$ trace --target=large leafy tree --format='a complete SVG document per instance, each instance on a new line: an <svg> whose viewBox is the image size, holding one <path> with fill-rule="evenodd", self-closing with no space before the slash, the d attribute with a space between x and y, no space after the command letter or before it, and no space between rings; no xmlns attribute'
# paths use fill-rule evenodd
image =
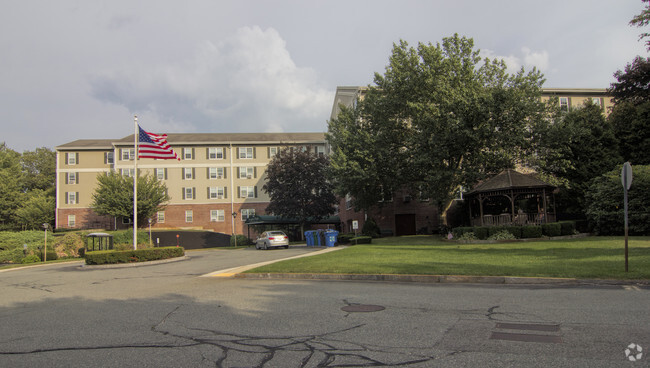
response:
<svg viewBox="0 0 650 368"><path fill-rule="evenodd" d="M110 172L97 175L98 185L93 196L93 201L91 206L96 213L102 215L106 215L114 217L133 218L133 178L121 175L115 172ZM148 218L152 218L155 213L163 209L165 205L170 199L168 195L166 186L153 175L147 174L138 177L137 186L138 201L137 204L138 210L137 215L139 224L146 224Z"/></svg>
<svg viewBox="0 0 650 368"><path fill-rule="evenodd" d="M630 22L629 24L633 26L640 27L644 27L650 24L650 0L643 0L641 1L647 4L640 14L636 15ZM650 33L644 32L640 35L639 39L647 38L650 37ZM647 40L646 43L648 50L650 50L650 40Z"/></svg>
<svg viewBox="0 0 650 368"><path fill-rule="evenodd" d="M19 207L22 194L21 179L20 154L17 152L7 147L5 143L0 143L0 226L8 228L16 227L15 211Z"/></svg>
<svg viewBox="0 0 650 368"><path fill-rule="evenodd" d="M352 109L346 109L329 124L328 139L333 148L332 171L339 194L349 193L355 198L357 207L366 208L381 199L387 190L405 187L434 199L441 206L460 186L469 187L481 179L525 160L532 149L530 135L531 127L545 119L545 106L540 99L543 76L535 70L527 73L522 69L514 75L508 74L504 61L481 59L472 39L455 35L436 45L419 43L417 48L410 47L404 40L394 46L384 75L375 74L375 86L369 87L365 97Z"/></svg>
<svg viewBox="0 0 650 368"><path fill-rule="evenodd" d="M24 151L20 160L23 173L23 186L25 190L41 189L47 191L54 197L54 191L56 171L55 152L50 149L45 147L41 147L33 151Z"/></svg>
<svg viewBox="0 0 650 368"><path fill-rule="evenodd" d="M335 212L336 197L333 193L332 188L326 177L326 173L329 163L328 157L292 147L288 147L279 151L267 166L267 182L262 188L270 197L270 202L266 209L267 212L286 218L296 219L300 222L302 235L306 223L324 218Z"/></svg>
<svg viewBox="0 0 650 368"><path fill-rule="evenodd" d="M28 192L23 195L23 200L15 213L16 220L24 229L41 229L44 222L50 224L54 222L55 214L55 201L54 196L42 189L35 189Z"/></svg>

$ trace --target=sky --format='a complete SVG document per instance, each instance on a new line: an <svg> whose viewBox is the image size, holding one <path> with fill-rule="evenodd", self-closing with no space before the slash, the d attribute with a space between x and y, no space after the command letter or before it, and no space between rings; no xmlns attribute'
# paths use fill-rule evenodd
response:
<svg viewBox="0 0 650 368"><path fill-rule="evenodd" d="M436 44L455 33L472 38L483 56L504 59L511 71L536 67L546 76L545 88L606 88L614 81L613 74L639 55L648 56L642 41L637 40L643 29L628 26L629 21L644 8L641 0L497 0L487 1L453 0L267 0L182 0L90 0L0 0L0 142L19 152L57 146L80 139L118 139L134 133L134 115L143 129L155 133L326 132L337 86L371 85L375 73L384 73L394 43L404 40L414 47L420 42Z"/></svg>

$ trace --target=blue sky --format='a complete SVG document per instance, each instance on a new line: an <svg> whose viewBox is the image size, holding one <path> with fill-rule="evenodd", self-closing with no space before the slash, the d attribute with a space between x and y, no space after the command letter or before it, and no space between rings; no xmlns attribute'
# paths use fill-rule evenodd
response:
<svg viewBox="0 0 650 368"><path fill-rule="evenodd" d="M337 85L370 85L375 72L383 73L393 44L403 39L415 46L418 42L435 43L455 33L472 38L485 56L504 58L513 71L520 67L541 69L547 80L545 87L572 87L605 88L614 80L612 74L638 55L648 56L643 44L637 40L642 30L628 26L628 21L644 7L640 0L504 1L371 0L281 1L146 0L140 1L28 0L5 2L0 9L0 141L20 152L41 147L53 147L78 139L120 138L133 132L133 116L137 114L142 128L157 133L190 132L325 132Z"/></svg>

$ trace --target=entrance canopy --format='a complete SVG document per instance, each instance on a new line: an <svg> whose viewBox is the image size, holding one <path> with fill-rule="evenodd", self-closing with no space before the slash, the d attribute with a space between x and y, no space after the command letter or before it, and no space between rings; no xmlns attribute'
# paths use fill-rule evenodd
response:
<svg viewBox="0 0 650 368"><path fill-rule="evenodd" d="M476 185L466 196L470 202L470 219L473 226L517 225L546 223L555 221L555 209L553 192L557 188L530 174L525 174L508 169L489 179ZM476 209L478 203L478 213L473 213L472 209ZM553 196L552 202L548 196ZM549 206L550 201L553 205Z"/></svg>

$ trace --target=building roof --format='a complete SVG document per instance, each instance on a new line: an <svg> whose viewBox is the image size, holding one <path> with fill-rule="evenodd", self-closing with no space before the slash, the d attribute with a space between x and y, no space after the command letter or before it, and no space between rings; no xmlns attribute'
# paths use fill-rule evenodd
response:
<svg viewBox="0 0 650 368"><path fill-rule="evenodd" d="M523 174L513 170L509 169L503 171L497 175L476 185L468 194L472 194L510 189L533 188L553 188L555 187L535 177L535 174Z"/></svg>
<svg viewBox="0 0 650 368"><path fill-rule="evenodd" d="M183 145L214 144L256 144L281 143L291 144L300 143L304 144L313 143L323 143L325 140L325 133L168 133L167 140L172 146ZM111 149L115 146L133 145L134 139L134 135L130 135L120 139L83 139L64 144L56 147L57 150L64 150L81 149L85 150L94 149Z"/></svg>

